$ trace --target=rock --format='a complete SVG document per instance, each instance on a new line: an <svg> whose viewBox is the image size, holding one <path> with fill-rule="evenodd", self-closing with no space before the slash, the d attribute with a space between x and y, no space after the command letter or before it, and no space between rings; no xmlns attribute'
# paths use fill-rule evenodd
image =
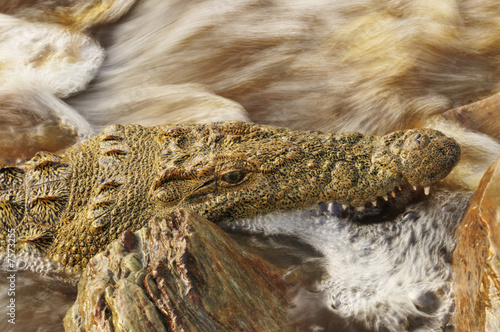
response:
<svg viewBox="0 0 500 332"><path fill-rule="evenodd" d="M287 300L285 294L288 287L276 271L269 267L263 260L244 251L217 226L189 210L180 210L164 218L153 218L148 226L134 233L127 231L123 233L102 252L91 259L79 283L77 300L64 319L64 326L67 331L84 330L124 331L282 331L287 329Z"/></svg>
<svg viewBox="0 0 500 332"><path fill-rule="evenodd" d="M499 258L500 248L500 159L493 163L484 175L464 217L457 231L457 244L453 259L456 331L500 331L500 262Z"/></svg>
<svg viewBox="0 0 500 332"><path fill-rule="evenodd" d="M500 140L500 123L498 120L498 114L500 114L500 92L492 96L473 103L449 110L443 114L444 118L455 122L464 127L473 131L483 133Z"/></svg>
<svg viewBox="0 0 500 332"><path fill-rule="evenodd" d="M0 86L0 165L13 164L33 157L40 150L55 152L65 149L84 139L88 139L95 134L93 129L82 116L48 91L33 87ZM3 79L0 73L0 81Z"/></svg>

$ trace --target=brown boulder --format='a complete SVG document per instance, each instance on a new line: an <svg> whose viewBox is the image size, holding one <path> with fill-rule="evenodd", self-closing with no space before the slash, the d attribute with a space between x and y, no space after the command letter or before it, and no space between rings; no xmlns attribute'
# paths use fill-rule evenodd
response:
<svg viewBox="0 0 500 332"><path fill-rule="evenodd" d="M498 114L500 114L500 92L492 96L473 103L449 110L443 114L444 118L457 123L463 127L473 131L483 133L500 140L500 123L498 120Z"/></svg>
<svg viewBox="0 0 500 332"><path fill-rule="evenodd" d="M484 175L464 217L457 231L457 245L454 253L453 264L455 307L456 330L465 332L476 331L500 331L500 261L498 255L500 251L500 159L491 165Z"/></svg>
<svg viewBox="0 0 500 332"><path fill-rule="evenodd" d="M189 210L181 210L164 218L155 218L144 228L134 233L126 231L105 250L91 259L79 283L77 300L64 319L64 326L67 331L84 330L123 331L287 331L287 301L285 297L287 286L276 272L259 258L247 253L217 226Z"/></svg>

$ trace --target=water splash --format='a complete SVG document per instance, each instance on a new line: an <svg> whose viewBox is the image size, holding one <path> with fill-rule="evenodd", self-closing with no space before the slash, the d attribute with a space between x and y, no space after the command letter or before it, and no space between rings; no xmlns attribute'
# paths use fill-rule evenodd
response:
<svg viewBox="0 0 500 332"><path fill-rule="evenodd" d="M104 58L104 50L92 39L81 33L69 30L59 26L49 24L29 22L6 15L0 13L0 32L2 36L0 46L0 61L1 65L0 82L3 86L12 86L16 87L31 86L42 88L60 98L67 97L85 89L97 72Z"/></svg>
<svg viewBox="0 0 500 332"><path fill-rule="evenodd" d="M322 258L309 259L309 263L290 268L289 275L299 275L302 284L312 283L297 292L290 315L295 324L303 326L314 322L317 331L329 331L332 326L336 327L335 331L353 331L357 327L361 330L408 331L417 329L444 330L453 329L453 304L451 280L451 259L455 244L454 233L465 211L470 193L439 190L433 192L428 199L410 205L392 221L365 224L357 223L330 215L319 215L315 212L300 212L273 214L225 225L228 229L267 236L292 236L321 252ZM312 274L307 271L312 270L316 280L312 282L303 280ZM310 310L312 303L319 306L319 310ZM324 271L321 278L317 275L320 270ZM284 250L279 245L273 250Z"/></svg>

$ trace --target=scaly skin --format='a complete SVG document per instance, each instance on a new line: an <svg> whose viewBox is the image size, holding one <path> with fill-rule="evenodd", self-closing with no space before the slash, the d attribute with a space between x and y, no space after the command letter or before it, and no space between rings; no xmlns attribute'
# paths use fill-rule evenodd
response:
<svg viewBox="0 0 500 332"><path fill-rule="evenodd" d="M46 153L38 153L33 159L18 167L6 167L0 170L0 250L7 250L9 235L16 238L16 252L22 250L49 258L74 272L80 272L91 257L100 251L126 229L135 231L144 226L154 216L163 216L180 207L190 208L214 222L250 216L275 210L286 210L307 207L320 202L336 201L346 205L361 206L384 195L403 183L426 186L444 178L460 159L460 149L455 141L434 130L424 129L401 131L378 137L358 133L328 134L294 131L288 129L233 121L225 123L196 125L144 127L136 125L113 125L92 139L70 149L60 157Z"/></svg>

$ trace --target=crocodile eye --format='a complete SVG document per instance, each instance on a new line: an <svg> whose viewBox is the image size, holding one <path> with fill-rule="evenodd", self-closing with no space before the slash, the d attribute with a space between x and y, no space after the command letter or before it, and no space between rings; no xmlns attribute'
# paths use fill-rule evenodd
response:
<svg viewBox="0 0 500 332"><path fill-rule="evenodd" d="M241 171L233 171L226 173L221 176L221 179L225 182L229 184L236 184L240 182L244 179L245 175L245 173Z"/></svg>

